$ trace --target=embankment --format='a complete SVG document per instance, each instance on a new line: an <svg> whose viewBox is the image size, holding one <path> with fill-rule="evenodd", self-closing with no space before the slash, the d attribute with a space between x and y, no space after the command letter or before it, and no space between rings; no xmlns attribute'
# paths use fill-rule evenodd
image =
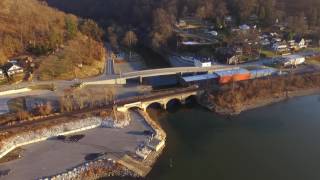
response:
<svg viewBox="0 0 320 180"><path fill-rule="evenodd" d="M226 115L235 115L247 110L265 106L274 103L282 101L292 97L309 95L314 94L320 93L320 74L305 74L303 75L295 75L262 79L259 79L235 83L222 86L219 90L208 92L200 99L201 104L207 107L215 112L219 114Z"/></svg>

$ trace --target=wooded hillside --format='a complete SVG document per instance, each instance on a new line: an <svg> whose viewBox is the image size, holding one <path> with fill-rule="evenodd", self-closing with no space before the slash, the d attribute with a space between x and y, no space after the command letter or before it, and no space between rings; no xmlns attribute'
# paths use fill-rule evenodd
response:
<svg viewBox="0 0 320 180"><path fill-rule="evenodd" d="M101 43L102 31L94 21L90 20L79 19L73 15L67 14L47 6L45 2L36 0L0 0L0 64L4 64L8 59L18 55L30 55L41 60L37 65L39 68L39 78L46 77L46 79L51 78L58 78L63 74L74 70L80 64L90 66L96 64L103 59L104 53L103 44ZM49 68L51 72L45 72ZM56 65L53 61L58 61ZM63 77L67 79L72 77ZM55 66L47 66L55 64Z"/></svg>
<svg viewBox="0 0 320 180"><path fill-rule="evenodd" d="M94 19L105 26L116 25L126 28L134 27L138 29L143 36L139 37L148 37L149 42L157 44L164 44L172 34L172 28L170 28L180 17L193 16L203 19L211 20L218 25L222 23L223 19L227 16L232 16L238 25L242 23L246 23L254 14L260 22L259 27L268 27L272 25L277 21L290 27L294 33L301 34L311 33L317 37L320 24L320 0L115 0L79 0L75 1L65 0L46 0L50 6L56 7L65 11L74 13L80 16L87 17Z"/></svg>

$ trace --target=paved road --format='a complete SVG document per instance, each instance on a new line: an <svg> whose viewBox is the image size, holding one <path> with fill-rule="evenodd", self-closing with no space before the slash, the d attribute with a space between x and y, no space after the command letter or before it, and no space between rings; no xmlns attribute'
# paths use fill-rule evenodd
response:
<svg viewBox="0 0 320 180"><path fill-rule="evenodd" d="M107 67L106 66L107 71L107 75L114 75L115 74L114 67L114 60L111 58L110 57L107 61L106 65Z"/></svg>

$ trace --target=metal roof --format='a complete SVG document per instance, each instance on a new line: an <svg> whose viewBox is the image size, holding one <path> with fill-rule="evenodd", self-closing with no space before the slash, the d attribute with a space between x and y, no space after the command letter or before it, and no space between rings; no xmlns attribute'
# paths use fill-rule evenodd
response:
<svg viewBox="0 0 320 180"><path fill-rule="evenodd" d="M249 71L245 69L240 68L238 69L233 69L227 70L217 71L215 72L218 76L222 77L220 76L226 76L238 74L250 74L250 73Z"/></svg>
<svg viewBox="0 0 320 180"><path fill-rule="evenodd" d="M182 77L182 79L186 82L191 82L205 80L213 79L217 79L218 77L218 75L214 74L204 74L202 75L198 75L190 76Z"/></svg>

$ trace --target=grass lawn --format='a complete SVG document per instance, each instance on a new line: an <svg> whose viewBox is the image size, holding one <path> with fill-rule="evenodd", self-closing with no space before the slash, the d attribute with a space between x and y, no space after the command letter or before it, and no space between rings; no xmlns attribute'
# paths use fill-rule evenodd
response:
<svg viewBox="0 0 320 180"><path fill-rule="evenodd" d="M40 68L39 75L40 80L51 80L55 79L64 80L71 80L77 78L84 78L96 76L103 73L105 61L94 61L92 65L85 65L81 68L76 67L72 67L72 64L69 63L64 61L54 60L51 62L49 62L42 65L44 67Z"/></svg>

